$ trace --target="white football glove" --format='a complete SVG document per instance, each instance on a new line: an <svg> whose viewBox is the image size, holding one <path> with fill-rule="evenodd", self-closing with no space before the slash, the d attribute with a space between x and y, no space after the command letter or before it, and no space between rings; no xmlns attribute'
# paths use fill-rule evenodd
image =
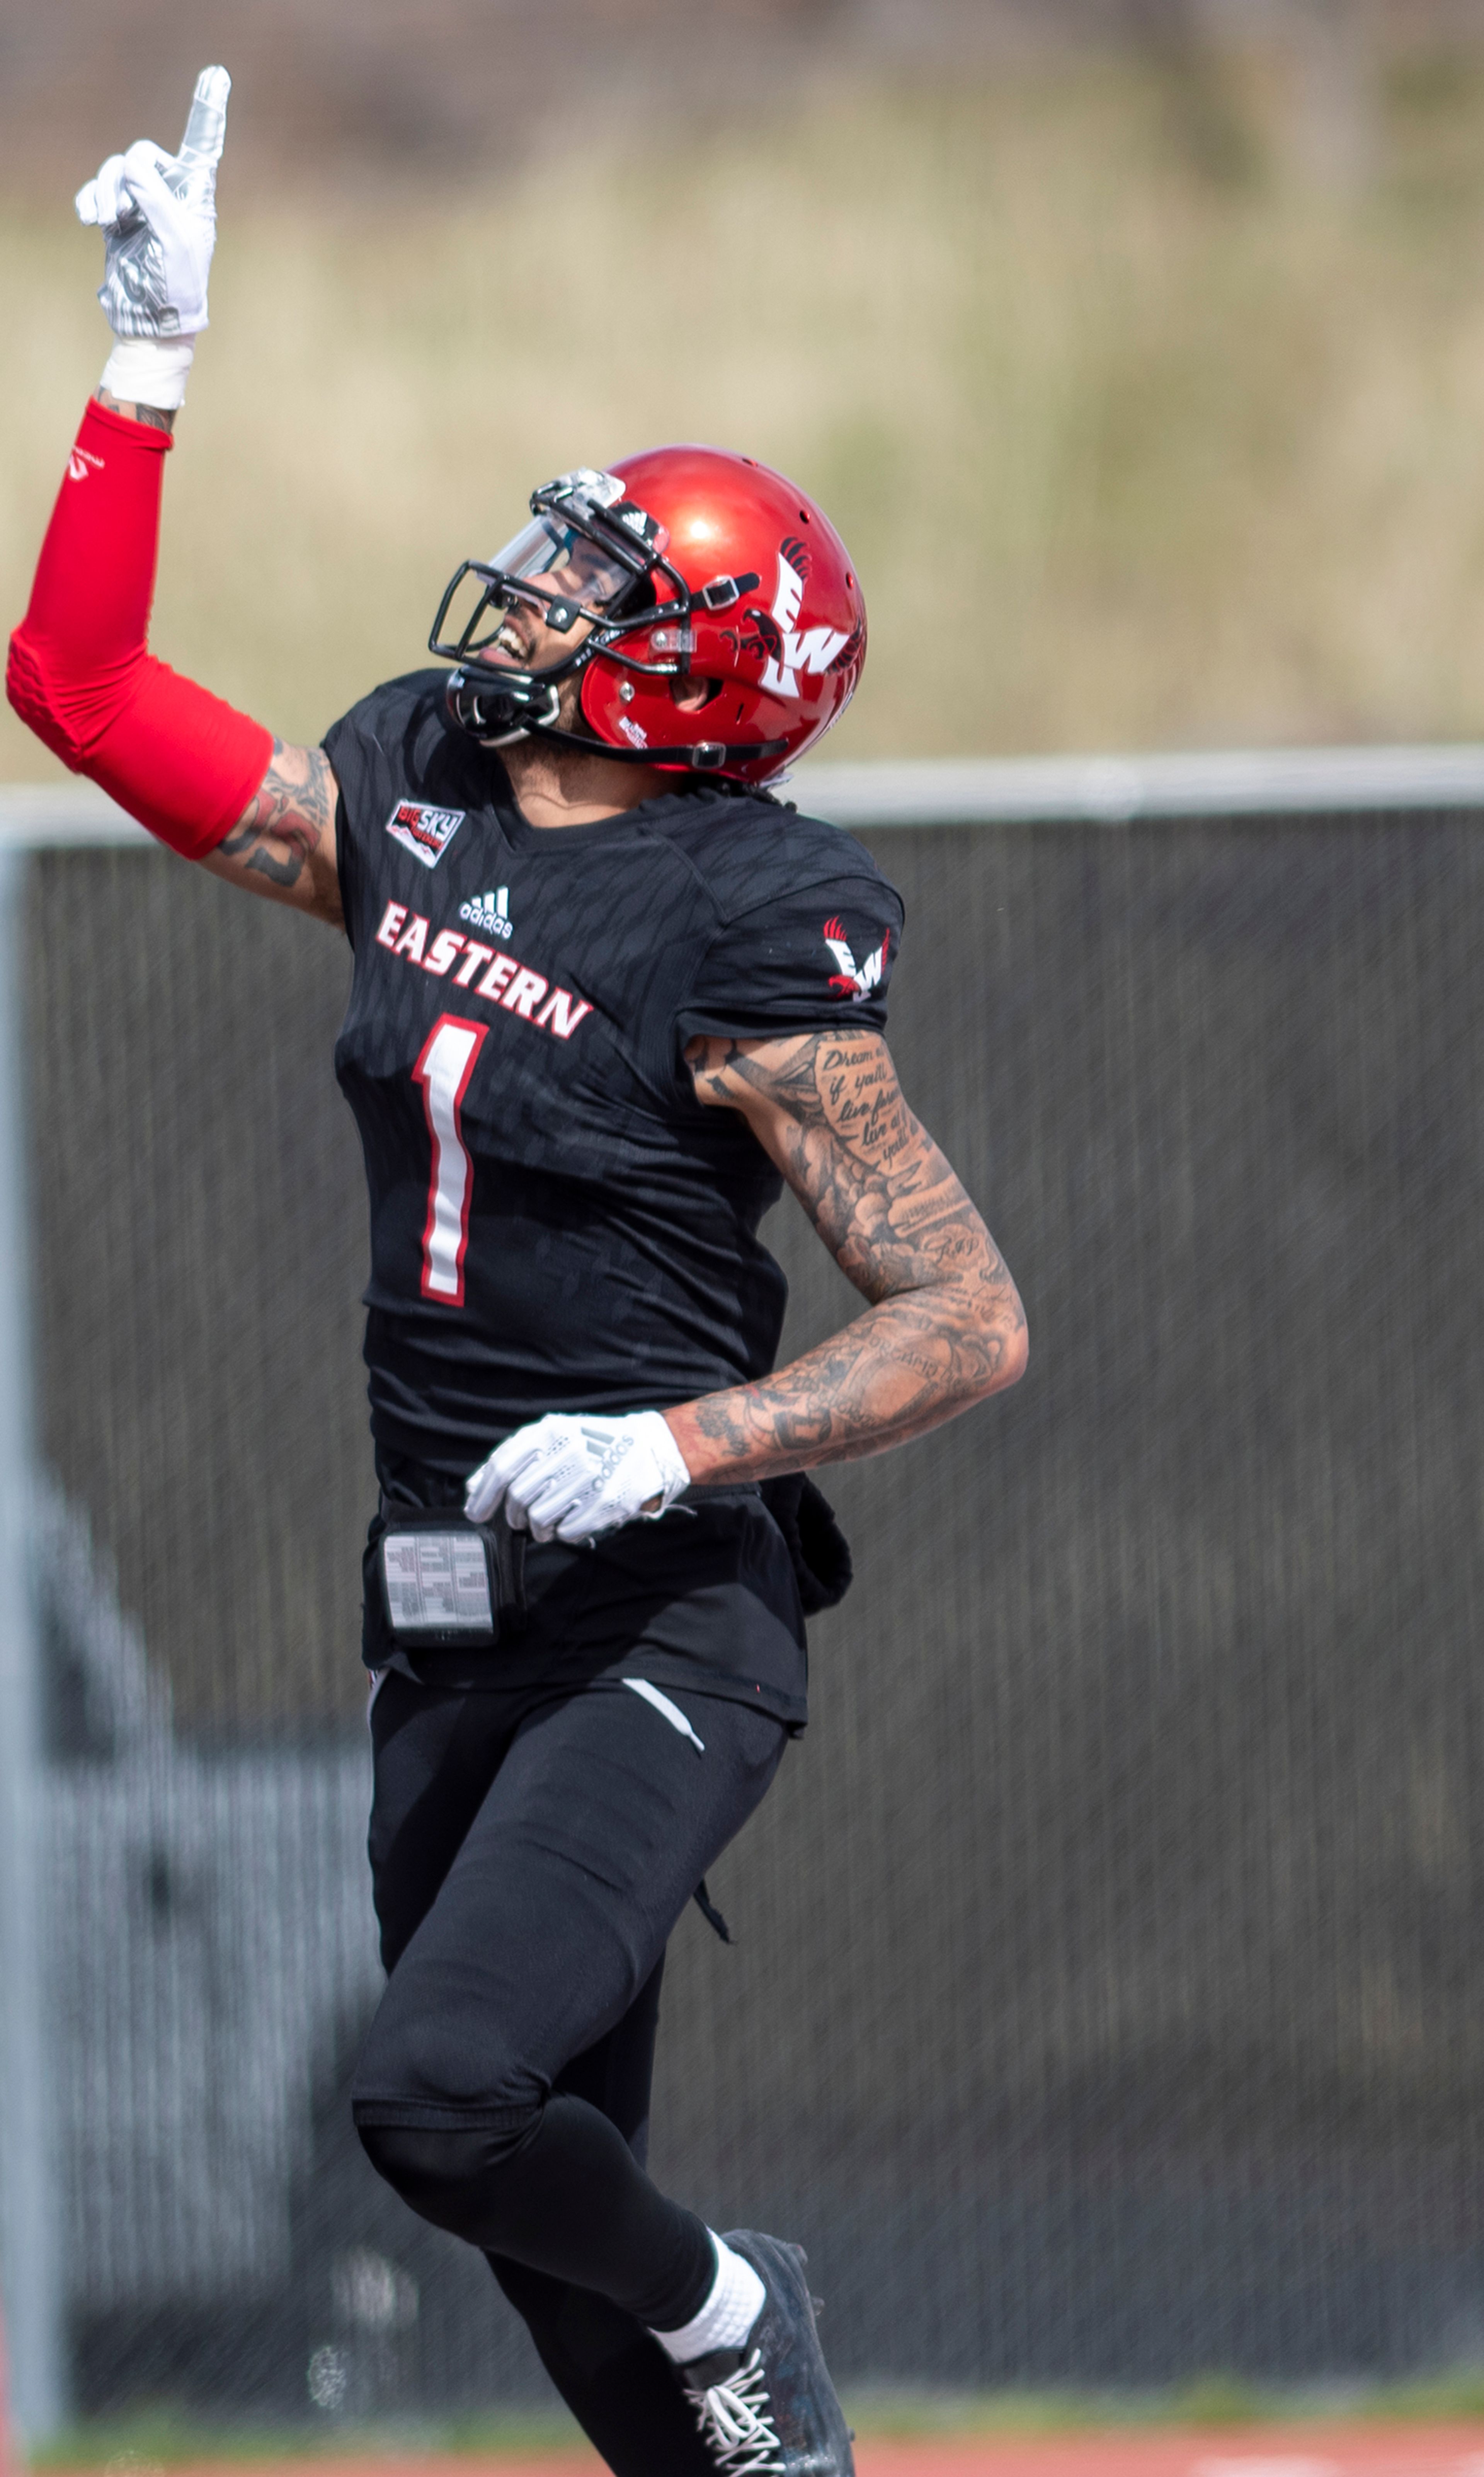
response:
<svg viewBox="0 0 1484 2477"><path fill-rule="evenodd" d="M199 76L179 156L172 156L150 140L136 141L125 154L109 157L94 179L76 193L76 211L82 223L101 225L105 238L105 278L97 297L119 338L171 340L194 336L208 325L208 281L215 238L214 176L223 146L231 81L225 68L212 65Z"/></svg>
<svg viewBox="0 0 1484 2477"><path fill-rule="evenodd" d="M643 1515L656 1519L690 1483L690 1474L664 1418L655 1411L617 1416L549 1414L517 1430L468 1478L464 1512L472 1522L487 1522L503 1504L511 1529L527 1529L538 1543L556 1538L570 1544L585 1542Z"/></svg>

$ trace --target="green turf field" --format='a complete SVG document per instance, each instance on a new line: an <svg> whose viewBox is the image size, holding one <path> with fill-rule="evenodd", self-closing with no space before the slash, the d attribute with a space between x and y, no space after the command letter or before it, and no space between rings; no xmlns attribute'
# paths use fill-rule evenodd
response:
<svg viewBox="0 0 1484 2477"><path fill-rule="evenodd" d="M1483 2369L1407 2384L1330 2384L1293 2389L1265 2388L1217 2373L1157 2391L1079 2389L953 2392L900 2388L847 2390L846 2409L858 2435L874 2439L922 2442L1194 2430L1258 2437L1272 2430L1348 2426L1409 2430L1477 2425L1484 2438ZM496 2459L570 2451L579 2439L571 2417L555 2400L552 2407L446 2422L386 2419L369 2428L330 2418L288 2426L198 2421L171 2410L77 2423L35 2456L37 2468L109 2468L114 2477L150 2477L150 2471L212 2464L324 2457L436 2457Z"/></svg>

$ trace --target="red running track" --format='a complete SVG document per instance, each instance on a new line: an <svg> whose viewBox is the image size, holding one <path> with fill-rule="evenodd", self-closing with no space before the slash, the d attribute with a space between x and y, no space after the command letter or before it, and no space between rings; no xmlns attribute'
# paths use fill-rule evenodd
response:
<svg viewBox="0 0 1484 2477"><path fill-rule="evenodd" d="M856 2447L857 2477L1484 2477L1484 2423L1451 2427L1317 2426L1215 2431L1114 2431L1059 2436L889 2439L862 2437ZM168 2477L601 2477L601 2465L590 2451L561 2451L507 2455L446 2454L286 2458L260 2463L195 2464L171 2469Z"/></svg>
<svg viewBox="0 0 1484 2477"><path fill-rule="evenodd" d="M1020 2439L1005 2437L916 2442L861 2440L857 2447L858 2477L1484 2477L1484 2424L1464 2428L1301 2428L1296 2431L1116 2433Z"/></svg>

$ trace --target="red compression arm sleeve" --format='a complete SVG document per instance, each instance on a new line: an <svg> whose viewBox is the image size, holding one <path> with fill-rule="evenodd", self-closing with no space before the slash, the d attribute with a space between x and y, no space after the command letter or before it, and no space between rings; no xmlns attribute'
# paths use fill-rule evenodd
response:
<svg viewBox="0 0 1484 2477"><path fill-rule="evenodd" d="M28 613L11 639L6 689L16 713L71 770L87 774L165 843L196 860L213 851L247 808L267 768L274 743L264 728L150 656L146 640L155 580L163 461L172 441L166 433L88 403L41 551Z"/></svg>

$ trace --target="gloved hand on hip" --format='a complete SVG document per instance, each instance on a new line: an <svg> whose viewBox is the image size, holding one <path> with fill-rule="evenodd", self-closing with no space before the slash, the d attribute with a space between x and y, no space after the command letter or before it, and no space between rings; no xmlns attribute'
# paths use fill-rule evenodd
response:
<svg viewBox="0 0 1484 2477"><path fill-rule="evenodd" d="M487 1522L503 1505L511 1529L529 1529L533 1540L581 1544L638 1517L657 1518L690 1483L690 1474L664 1418L655 1411L620 1415L549 1414L517 1430L472 1473L466 1485L465 1514L473 1522Z"/></svg>

